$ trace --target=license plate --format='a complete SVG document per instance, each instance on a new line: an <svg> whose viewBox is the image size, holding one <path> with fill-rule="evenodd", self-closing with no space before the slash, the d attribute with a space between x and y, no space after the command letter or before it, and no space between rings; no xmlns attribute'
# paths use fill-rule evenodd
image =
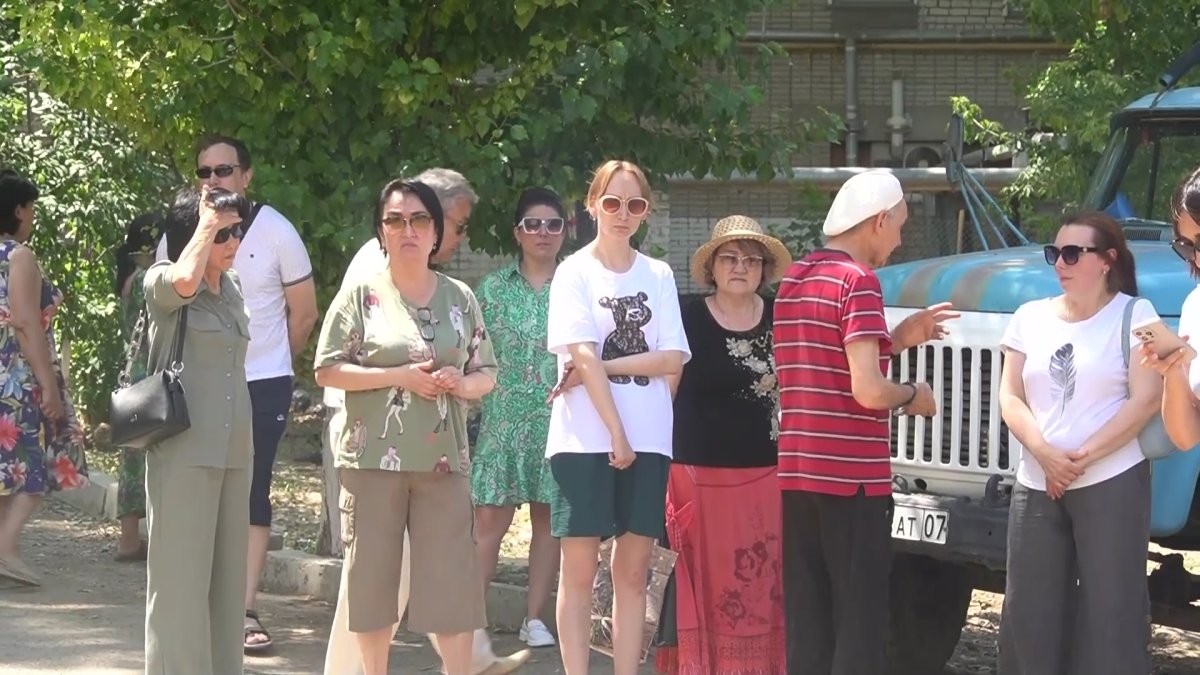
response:
<svg viewBox="0 0 1200 675"><path fill-rule="evenodd" d="M943 510L899 505L895 505L892 523L892 538L924 542L942 545L946 543L948 531L949 516L947 511Z"/></svg>

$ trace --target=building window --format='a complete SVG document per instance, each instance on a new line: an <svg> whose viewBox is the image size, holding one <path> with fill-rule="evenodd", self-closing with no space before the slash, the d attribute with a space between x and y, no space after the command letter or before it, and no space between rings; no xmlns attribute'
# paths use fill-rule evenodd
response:
<svg viewBox="0 0 1200 675"><path fill-rule="evenodd" d="M918 0L827 0L827 4L833 7L864 8L877 8L916 7L918 4Z"/></svg>
<svg viewBox="0 0 1200 675"><path fill-rule="evenodd" d="M915 30L919 28L919 7L916 0L826 0L830 9L831 27L837 32L858 33L864 31Z"/></svg>

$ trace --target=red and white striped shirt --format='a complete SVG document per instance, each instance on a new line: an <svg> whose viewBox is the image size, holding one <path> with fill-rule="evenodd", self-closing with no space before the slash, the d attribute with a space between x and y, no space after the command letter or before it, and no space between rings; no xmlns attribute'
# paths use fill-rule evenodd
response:
<svg viewBox="0 0 1200 675"><path fill-rule="evenodd" d="M890 411L866 409L853 398L845 345L855 340L878 339L881 371L886 374L891 354L891 341L884 316L881 289L875 273L843 252L820 248L790 266L781 283L775 303L774 351L781 398L781 420L778 468L781 489L806 491L839 496L853 496L862 488L868 497L891 494Z"/></svg>

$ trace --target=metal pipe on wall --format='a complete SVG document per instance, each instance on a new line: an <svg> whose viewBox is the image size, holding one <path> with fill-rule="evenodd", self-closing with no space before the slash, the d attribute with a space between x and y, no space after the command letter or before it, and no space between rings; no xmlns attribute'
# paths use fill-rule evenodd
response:
<svg viewBox="0 0 1200 675"><path fill-rule="evenodd" d="M756 30L747 32L741 39L748 42L760 42L834 44L843 42L851 38L864 45L877 43L908 44L1004 44L1008 43L1049 46L1058 44L1051 38L1035 34L1027 30L985 30L959 31L934 29L930 30L884 30L843 33L827 31Z"/></svg>
<svg viewBox="0 0 1200 675"><path fill-rule="evenodd" d="M904 156L904 136L910 125L910 121L904 107L904 81L901 72L897 71L893 74L892 87L892 98L891 115L885 124L891 130L889 148L892 159L901 160Z"/></svg>
<svg viewBox="0 0 1200 675"><path fill-rule="evenodd" d="M845 75L846 117L845 122L847 130L845 144L845 165L850 166L858 166L858 134L859 130L858 109L858 85L857 46L855 38L846 38L845 47Z"/></svg>
<svg viewBox="0 0 1200 675"><path fill-rule="evenodd" d="M774 177L770 183L794 183L818 187L833 192L852 176L871 169L864 167L796 167L791 169L791 176L781 174ZM939 193L952 192L958 189L956 185L948 180L945 167L924 168L884 168L899 180L906 191ZM1016 180L1021 170L1013 168L973 168L967 170L985 189L994 190L1008 186ZM719 179L711 176L697 177L690 174L670 175L667 180L673 186L690 186L720 184L751 184L760 183L756 176L734 172L728 179Z"/></svg>

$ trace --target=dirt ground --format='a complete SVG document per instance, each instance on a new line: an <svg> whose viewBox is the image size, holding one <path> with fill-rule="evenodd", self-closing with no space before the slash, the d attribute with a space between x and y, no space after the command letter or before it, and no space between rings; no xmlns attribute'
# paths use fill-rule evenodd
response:
<svg viewBox="0 0 1200 675"><path fill-rule="evenodd" d="M88 518L63 503L50 501L30 525L24 543L24 558L43 575L43 587L35 591L0 587L0 672L9 675L64 673L84 675L134 674L142 671L145 571L142 565L113 562L116 527ZM322 672L333 607L327 603L300 598L262 595L260 612L276 643L271 656L247 658L244 672L267 675L309 675ZM441 666L424 636L401 631L391 648L390 674L439 673ZM563 673L556 648L536 649L530 663L519 672L523 675L553 675ZM492 636L497 653L509 653L523 647L514 634ZM592 656L595 672L607 671L610 660L599 655Z"/></svg>

